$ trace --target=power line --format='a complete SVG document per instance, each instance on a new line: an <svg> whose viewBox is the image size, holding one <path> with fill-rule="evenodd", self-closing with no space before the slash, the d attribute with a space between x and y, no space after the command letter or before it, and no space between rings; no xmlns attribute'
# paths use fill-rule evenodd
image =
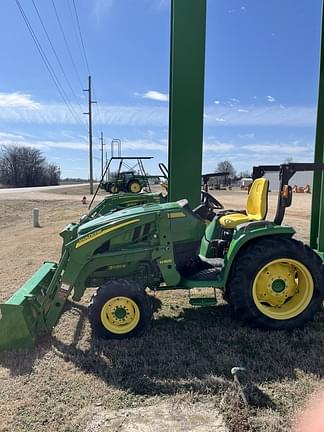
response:
<svg viewBox="0 0 324 432"><path fill-rule="evenodd" d="M32 2L43 29L56 59L58 63L62 73L66 81L71 92L77 100L77 97L67 76L63 66L60 60L56 50L46 29L46 27L34 0L32 0ZM84 119L80 116L80 119L82 123L84 123ZM83 110L80 104L78 103L82 113L82 109Z"/></svg>
<svg viewBox="0 0 324 432"><path fill-rule="evenodd" d="M80 85L80 89L84 88L83 87L82 81L81 79L77 68L71 51L65 34L64 29L57 10L54 0L51 0L54 10L56 18L65 44L65 46L72 64L74 70L78 79Z"/></svg>
<svg viewBox="0 0 324 432"><path fill-rule="evenodd" d="M72 0L75 19L73 19L73 13L70 2L68 3L72 20L75 28L76 34L76 36L79 36L80 44L81 49L80 49L82 57L83 57L86 68L88 75L91 75L89 63L87 55L85 48L84 40L82 34L79 16L78 14L76 5L75 0ZM92 90L94 97L97 101L96 108L97 113L103 118L103 117L100 104L96 96L96 93L94 85L92 83ZM74 24L76 23L77 25Z"/></svg>
<svg viewBox="0 0 324 432"><path fill-rule="evenodd" d="M84 43L82 35L80 23L78 14L75 2L75 0L72 0L75 14L77 25L79 35L81 43L83 56L87 70L89 75L91 75L91 74L87 57Z"/></svg>
<svg viewBox="0 0 324 432"><path fill-rule="evenodd" d="M42 47L29 21L19 0L15 0L19 10L23 18L27 28L32 37L33 40L46 68L50 75L59 93L72 116L79 123L79 119L75 117L75 113L70 105L65 93L65 92L60 83Z"/></svg>

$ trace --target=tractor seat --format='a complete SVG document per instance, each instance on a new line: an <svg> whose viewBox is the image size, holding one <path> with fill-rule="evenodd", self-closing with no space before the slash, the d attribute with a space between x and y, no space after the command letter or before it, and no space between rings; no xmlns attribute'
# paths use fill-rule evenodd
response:
<svg viewBox="0 0 324 432"><path fill-rule="evenodd" d="M266 216L268 208L268 193L269 181L264 178L259 178L254 181L251 186L247 200L246 207L246 214L241 213L237 212L237 213L234 212L220 217L219 220L220 225L224 228L230 229L234 229L237 225L248 222L253 221L257 221L264 220Z"/></svg>

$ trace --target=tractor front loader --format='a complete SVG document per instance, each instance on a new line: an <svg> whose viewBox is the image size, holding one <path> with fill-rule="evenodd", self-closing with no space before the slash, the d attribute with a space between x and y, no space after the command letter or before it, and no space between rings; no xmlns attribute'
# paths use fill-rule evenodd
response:
<svg viewBox="0 0 324 432"><path fill-rule="evenodd" d="M324 299L322 265L320 257L306 245L292 238L295 232L293 228L281 225L285 210L291 203L291 189L287 180L298 170L323 169L324 165L314 167L314 164L290 164L281 166L257 167L254 171L254 181L249 193L245 210L219 210L212 219L208 216L215 211L213 202L207 194L205 201L193 210L189 206L187 200L170 203L152 203L125 209L67 226L61 234L63 241L62 255L59 263L45 263L37 273L5 304L0 306L0 350L31 347L38 334L49 331L61 315L65 301L70 293L75 301L79 301L88 287L98 288L89 305L89 318L93 331L100 337L118 339L142 334L152 320L153 308L147 287L154 291L183 289L190 293L191 288L220 288L234 309L236 316L251 324L270 329L289 329L302 326L314 317ZM274 221L266 221L268 190L268 180L262 177L268 169L279 172L281 180L276 217ZM216 304L216 297L190 298L190 303L197 306Z"/></svg>

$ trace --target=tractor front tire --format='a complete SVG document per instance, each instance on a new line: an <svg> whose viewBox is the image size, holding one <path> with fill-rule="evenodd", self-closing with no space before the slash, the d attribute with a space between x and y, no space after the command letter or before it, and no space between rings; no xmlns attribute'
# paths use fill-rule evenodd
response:
<svg viewBox="0 0 324 432"><path fill-rule="evenodd" d="M114 184L111 184L109 188L109 192L112 194L116 194L119 193L119 188L116 184L112 183Z"/></svg>
<svg viewBox="0 0 324 432"><path fill-rule="evenodd" d="M123 339L142 335L151 322L153 311L150 298L137 282L126 279L115 279L107 282L102 286L97 289L96 293L92 298L89 306L88 313L89 320L93 331L98 337L106 339Z"/></svg>
<svg viewBox="0 0 324 432"><path fill-rule="evenodd" d="M269 329L288 330L304 326L309 321L313 320L314 316L321 308L324 295L322 267L322 262L318 255L303 243L289 238L278 237L274 238L263 238L249 244L238 254L231 270L225 293L234 309L236 316L253 326Z"/></svg>
<svg viewBox="0 0 324 432"><path fill-rule="evenodd" d="M127 191L130 193L140 193L142 189L142 187L138 180L130 180L127 186Z"/></svg>

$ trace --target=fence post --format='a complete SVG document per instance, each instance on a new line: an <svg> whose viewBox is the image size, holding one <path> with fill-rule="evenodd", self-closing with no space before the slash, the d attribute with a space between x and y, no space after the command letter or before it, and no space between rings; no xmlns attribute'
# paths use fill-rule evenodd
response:
<svg viewBox="0 0 324 432"><path fill-rule="evenodd" d="M32 211L32 226L35 228L40 227L39 218L39 210L38 208L34 208Z"/></svg>

